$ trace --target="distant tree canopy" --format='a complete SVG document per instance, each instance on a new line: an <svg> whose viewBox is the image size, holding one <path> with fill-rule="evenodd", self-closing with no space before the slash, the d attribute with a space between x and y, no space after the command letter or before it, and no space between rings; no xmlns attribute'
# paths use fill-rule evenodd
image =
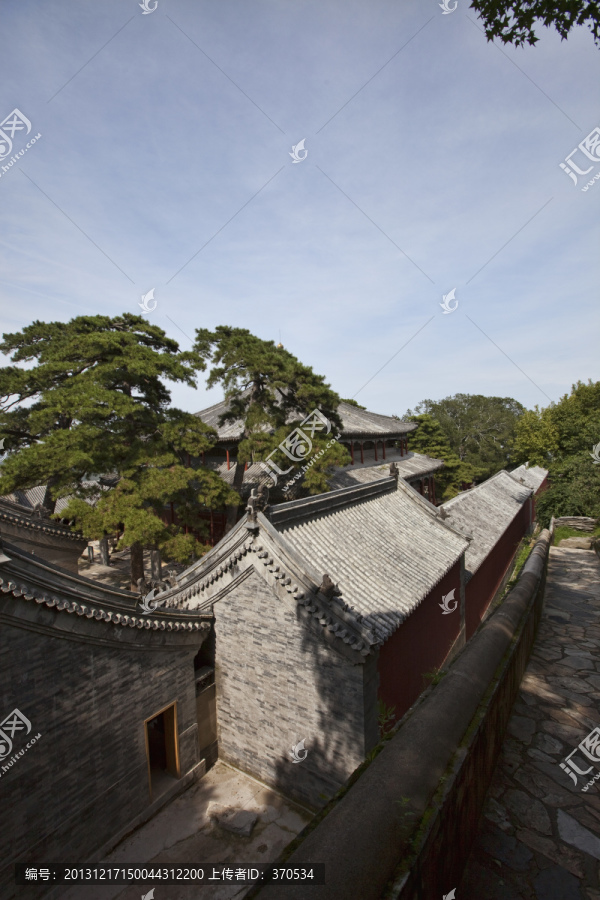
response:
<svg viewBox="0 0 600 900"><path fill-rule="evenodd" d="M526 43L533 45L539 40L533 28L538 23L548 27L554 26L564 41L573 27L580 25L588 25L593 35L596 44L600 46L600 9L597 0L471 0L471 6L482 18L486 35L490 41L497 37L504 42L519 46Z"/></svg>
<svg viewBox="0 0 600 900"><path fill-rule="evenodd" d="M182 522L202 528L195 514L200 503L221 506L233 493L217 474L204 468L201 473L189 465L190 456L197 457L214 443L215 433L197 417L169 406L170 394L163 380L196 386L196 372L206 366L197 354L180 352L177 343L142 317L125 314L112 319L105 316L80 316L68 322L36 322L17 333L3 335L0 350L18 364L0 368L0 431L6 438L9 453L0 470L0 495L44 484L49 486L48 512L53 513L57 498L72 498L61 515L74 518L89 539L124 528L120 546L132 549L132 587L143 574L143 547L162 550L173 559L188 561L208 549L178 526L166 526L158 516L167 502L176 502ZM96 479L101 474L114 476L115 487L106 493Z"/></svg>
<svg viewBox="0 0 600 900"><path fill-rule="evenodd" d="M418 404L414 410L408 410L404 418L425 413L430 415L439 423L451 449L461 462L470 464L476 481L484 480L507 466L513 461L511 448L517 422L525 412L525 407L513 398L487 397L482 395L459 394L436 401L427 399ZM409 441L413 447L414 436L410 436Z"/></svg>
<svg viewBox="0 0 600 900"><path fill-rule="evenodd" d="M247 329L219 326L212 332L202 328L197 330L194 348L200 357L211 360L213 365L208 378L208 388L220 383L224 389L229 409L222 415L220 424L241 419L243 423L243 435L239 444L233 486L240 491L243 481L245 464L265 460L308 414L317 409L328 419L336 433L341 427L338 409L340 398L325 382L324 377L316 374L286 349L252 335ZM350 455L340 444L334 443L311 467L303 482L312 494L327 490L327 475L336 465L345 465L350 462ZM315 453L325 448L332 435L320 435L317 431L312 442ZM294 463L279 450L273 460L284 473ZM228 528L236 522L238 506L234 504L228 509ZM293 470L280 478L285 482L295 474Z"/></svg>
<svg viewBox="0 0 600 900"><path fill-rule="evenodd" d="M366 407L359 404L356 400L352 399L342 399L341 403L342 402L351 405L357 408L365 410L367 408Z"/></svg>
<svg viewBox="0 0 600 900"><path fill-rule="evenodd" d="M600 382L586 382L579 381L573 386L570 394L565 394L558 402L547 407L526 412L517 423L514 444L515 461L541 465L549 470L549 487L540 497L537 505L539 521L546 526L552 516L573 515L600 516L600 464L594 464L593 452L600 442Z"/></svg>
<svg viewBox="0 0 600 900"><path fill-rule="evenodd" d="M445 501L450 499L463 489L463 483L470 484L474 478L474 469L469 463L463 462L451 448L448 440L439 422L428 413L417 415L410 415L407 420L418 423L418 430L410 434L410 448L414 451L425 454L431 457L444 460L444 468L435 473L436 494Z"/></svg>

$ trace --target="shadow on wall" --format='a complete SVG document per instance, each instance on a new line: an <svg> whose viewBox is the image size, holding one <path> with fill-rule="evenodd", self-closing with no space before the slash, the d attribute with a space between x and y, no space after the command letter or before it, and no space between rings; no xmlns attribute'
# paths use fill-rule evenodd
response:
<svg viewBox="0 0 600 900"><path fill-rule="evenodd" d="M377 742L377 686L376 659L372 657L363 665L354 663L324 640L322 625L298 606L296 618L301 639L300 654L308 660L298 673L295 688L298 716L297 731L289 736L289 754L275 763L275 779L277 789L314 808L321 808L339 790L363 760L366 754Z"/></svg>

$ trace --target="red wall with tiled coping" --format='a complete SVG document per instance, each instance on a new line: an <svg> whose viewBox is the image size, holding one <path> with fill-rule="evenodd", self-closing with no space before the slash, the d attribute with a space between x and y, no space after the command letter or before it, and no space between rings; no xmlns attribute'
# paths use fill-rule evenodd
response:
<svg viewBox="0 0 600 900"><path fill-rule="evenodd" d="M458 636L460 628L460 571L461 563L459 559L445 576L398 629L381 647L378 660L379 686L378 697L389 707L395 707L396 720L405 713L429 684L422 676L441 666ZM443 597L454 588L458 605L454 613L444 615L439 605Z"/></svg>
<svg viewBox="0 0 600 900"><path fill-rule="evenodd" d="M511 523L472 577L467 583L465 592L466 606L466 640L470 639L477 629L489 605L501 584L521 540L532 522L533 499L529 498L523 505Z"/></svg>

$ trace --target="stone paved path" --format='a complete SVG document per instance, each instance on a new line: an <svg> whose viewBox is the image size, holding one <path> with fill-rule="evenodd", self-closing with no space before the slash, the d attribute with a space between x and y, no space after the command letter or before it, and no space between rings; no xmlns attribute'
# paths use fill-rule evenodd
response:
<svg viewBox="0 0 600 900"><path fill-rule="evenodd" d="M150 867L169 867L196 866L209 863L221 868L275 860L283 849L313 817L310 813L254 779L218 760L205 776L168 804L151 819L126 838L101 862L112 867L143 865ZM138 900L154 886L156 900L235 900L249 889L234 883L220 885L167 885L155 880L154 884L123 886L76 886L60 894L61 900ZM257 815L257 821L250 835L233 834L221 828L211 817L211 806L246 810Z"/></svg>
<svg viewBox="0 0 600 900"><path fill-rule="evenodd" d="M551 547L544 609L537 640L509 723L508 732L489 792L480 831L460 886L456 889L457 900L600 900L600 779L586 793L581 790L600 768L600 762L587 777L579 777L577 788L558 764L600 723L600 560L594 552ZM580 768L584 757L577 753Z"/></svg>

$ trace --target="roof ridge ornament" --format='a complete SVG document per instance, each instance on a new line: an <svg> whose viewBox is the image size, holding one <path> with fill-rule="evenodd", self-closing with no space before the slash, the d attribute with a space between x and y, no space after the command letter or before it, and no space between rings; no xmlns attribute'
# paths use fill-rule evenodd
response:
<svg viewBox="0 0 600 900"><path fill-rule="evenodd" d="M329 575L325 573L321 584L318 590L322 593L329 599L333 597L340 597L342 593L338 585L333 582Z"/></svg>
<svg viewBox="0 0 600 900"><path fill-rule="evenodd" d="M258 532L259 528L259 524L257 519L257 515L259 508L259 497L256 488L252 488L251 493L246 507L247 519L246 517L245 527L252 532Z"/></svg>

